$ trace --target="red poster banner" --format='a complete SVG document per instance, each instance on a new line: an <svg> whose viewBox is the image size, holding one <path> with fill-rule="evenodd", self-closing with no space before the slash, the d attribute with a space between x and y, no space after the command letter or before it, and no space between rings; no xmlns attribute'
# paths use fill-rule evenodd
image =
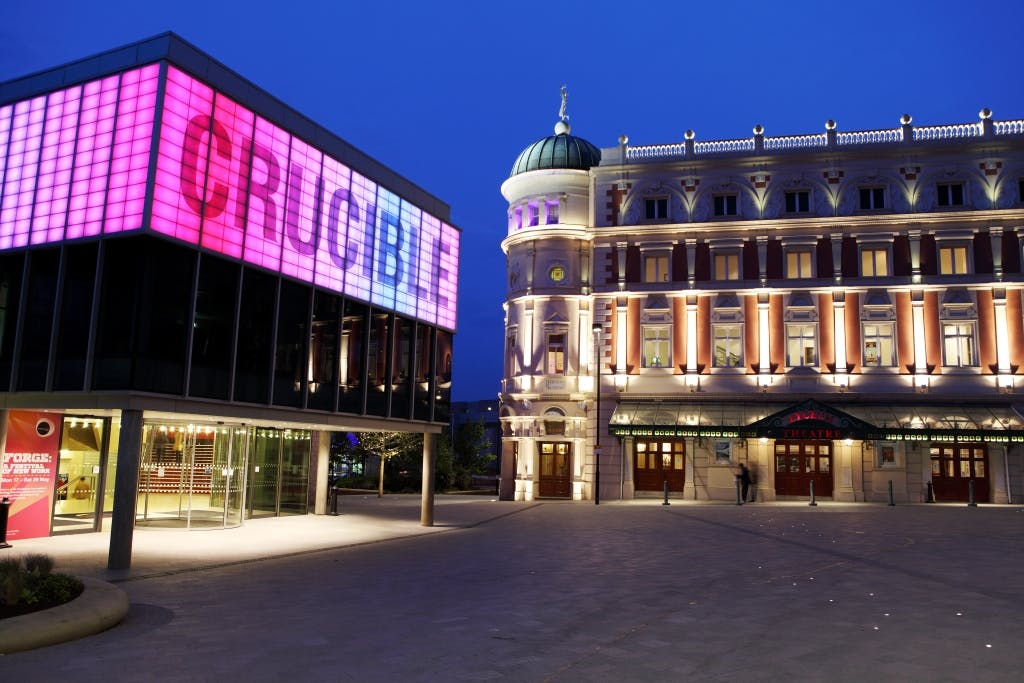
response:
<svg viewBox="0 0 1024 683"><path fill-rule="evenodd" d="M6 445L0 460L0 497L10 498L7 540L45 537L49 535L59 449L59 427L61 415L53 413L13 410L8 412L8 423Z"/></svg>

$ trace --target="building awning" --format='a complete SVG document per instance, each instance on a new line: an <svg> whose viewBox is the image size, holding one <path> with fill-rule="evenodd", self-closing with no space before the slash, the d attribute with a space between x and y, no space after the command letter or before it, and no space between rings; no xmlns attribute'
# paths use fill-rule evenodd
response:
<svg viewBox="0 0 1024 683"><path fill-rule="evenodd" d="M893 441L961 441L1024 442L1024 419L1018 410L1008 405L941 405L881 404L837 406L809 399L799 404L698 401L625 401L618 404L608 425L608 434L616 436L807 439L847 439Z"/></svg>

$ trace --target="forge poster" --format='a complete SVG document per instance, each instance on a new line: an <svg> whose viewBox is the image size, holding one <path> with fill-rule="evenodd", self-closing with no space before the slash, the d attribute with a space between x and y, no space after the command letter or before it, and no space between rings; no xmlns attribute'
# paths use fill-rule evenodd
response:
<svg viewBox="0 0 1024 683"><path fill-rule="evenodd" d="M59 428L60 416L53 413L10 410L8 414L8 423L6 445L0 460L0 496L10 499L7 540L44 537L50 534L50 523L59 453Z"/></svg>

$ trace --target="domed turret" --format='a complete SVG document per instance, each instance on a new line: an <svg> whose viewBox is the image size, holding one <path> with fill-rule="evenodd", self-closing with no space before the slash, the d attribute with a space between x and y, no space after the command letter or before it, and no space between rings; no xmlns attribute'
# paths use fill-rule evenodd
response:
<svg viewBox="0 0 1024 683"><path fill-rule="evenodd" d="M554 135L546 137L530 145L519 155L512 168L510 177L526 172L543 169L559 169L588 170L592 167L599 165L601 158L601 151L588 141L570 134L570 128L565 110L566 92L563 85L562 92L562 104L559 115L560 119L554 128Z"/></svg>

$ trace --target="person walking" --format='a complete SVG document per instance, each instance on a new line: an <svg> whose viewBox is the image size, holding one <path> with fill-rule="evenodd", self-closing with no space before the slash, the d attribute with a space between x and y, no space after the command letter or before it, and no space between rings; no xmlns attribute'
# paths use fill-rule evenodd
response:
<svg viewBox="0 0 1024 683"><path fill-rule="evenodd" d="M739 467L740 469L738 476L741 486L741 496L743 502L747 502L751 481L751 475L745 463L740 463Z"/></svg>

